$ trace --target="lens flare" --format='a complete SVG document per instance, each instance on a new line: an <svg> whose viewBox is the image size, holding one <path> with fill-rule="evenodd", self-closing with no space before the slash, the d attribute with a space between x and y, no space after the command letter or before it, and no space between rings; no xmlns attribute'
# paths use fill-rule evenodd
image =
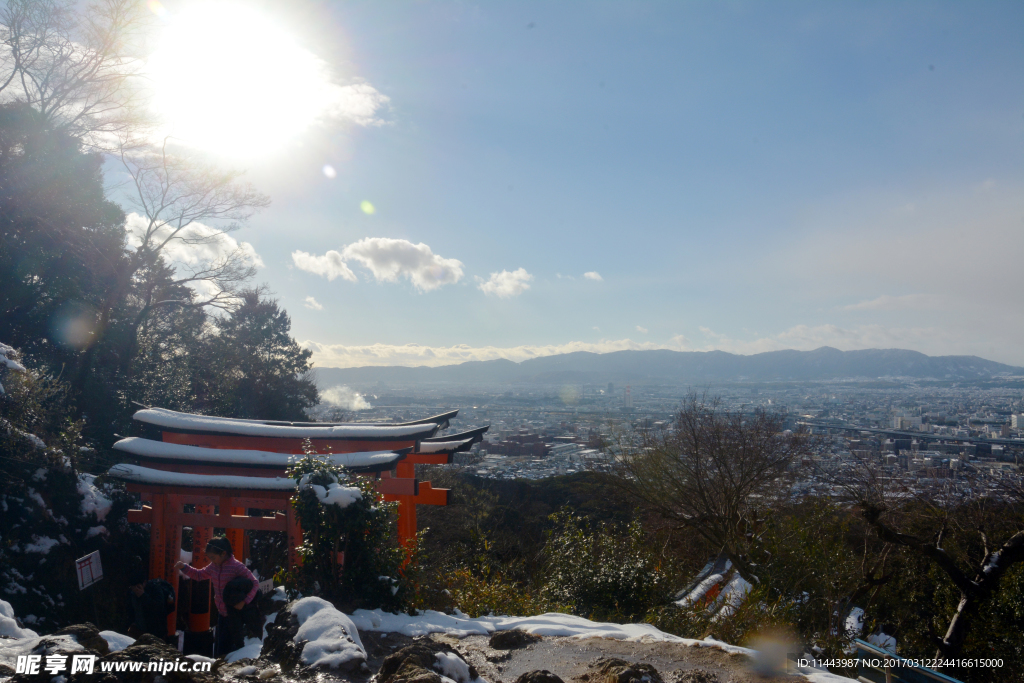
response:
<svg viewBox="0 0 1024 683"><path fill-rule="evenodd" d="M324 176L330 179L334 179L337 175L337 170L332 166L326 163L323 167L322 171Z"/></svg>
<svg viewBox="0 0 1024 683"><path fill-rule="evenodd" d="M376 213L376 207L370 202L365 200L361 202L360 207L363 212L369 215L372 215Z"/></svg>

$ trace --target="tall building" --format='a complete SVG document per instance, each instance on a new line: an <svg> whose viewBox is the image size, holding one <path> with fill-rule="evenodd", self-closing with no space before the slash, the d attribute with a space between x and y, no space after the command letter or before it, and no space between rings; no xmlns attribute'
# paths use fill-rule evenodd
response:
<svg viewBox="0 0 1024 683"><path fill-rule="evenodd" d="M633 402L631 394L631 386L626 386L624 393L624 407L627 409L633 409Z"/></svg>

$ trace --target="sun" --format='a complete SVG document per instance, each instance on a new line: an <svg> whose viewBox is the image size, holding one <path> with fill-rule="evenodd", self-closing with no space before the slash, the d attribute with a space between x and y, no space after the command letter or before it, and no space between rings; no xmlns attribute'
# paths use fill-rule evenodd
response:
<svg viewBox="0 0 1024 683"><path fill-rule="evenodd" d="M146 66L153 92L153 106L167 133L184 143L220 155L243 158L263 155L281 149L329 111L336 94L325 63L305 48L278 23L243 3L205 2L185 7L179 12L162 14L166 23Z"/></svg>

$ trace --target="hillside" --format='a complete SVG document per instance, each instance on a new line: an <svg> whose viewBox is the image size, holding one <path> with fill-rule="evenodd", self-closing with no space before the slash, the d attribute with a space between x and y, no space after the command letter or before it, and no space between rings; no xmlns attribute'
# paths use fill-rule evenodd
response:
<svg viewBox="0 0 1024 683"><path fill-rule="evenodd" d="M441 367L401 367L317 368L317 382L322 388L342 384L364 386L380 383L388 385L445 384L459 385L601 383L661 384L739 381L804 381L898 377L921 379L978 380L1010 375L1024 375L1024 369L972 356L930 356L915 351L896 349L878 349L842 351L828 346L811 351L782 350L745 356L718 351L704 352L681 352L668 350L622 351L603 354L580 352L542 357L516 363L508 360L476 361Z"/></svg>

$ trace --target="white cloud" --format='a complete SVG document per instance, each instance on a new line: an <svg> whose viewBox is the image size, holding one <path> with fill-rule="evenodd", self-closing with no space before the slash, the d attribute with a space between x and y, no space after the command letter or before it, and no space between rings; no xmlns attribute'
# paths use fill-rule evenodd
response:
<svg viewBox="0 0 1024 683"><path fill-rule="evenodd" d="M447 347L433 347L417 344L399 345L377 344L362 346L349 346L338 344L324 344L308 340L301 342L301 347L313 350L313 359L318 367L352 367L393 365L404 366L439 366L456 364L468 361L491 360L502 358L518 362L532 358L582 351L601 353L625 350L650 350L657 349L690 350L675 343L663 344L622 339L593 342L574 341L562 344L544 345L527 345L508 347L456 345Z"/></svg>
<svg viewBox="0 0 1024 683"><path fill-rule="evenodd" d="M340 251L331 250L322 256L317 256L301 251L294 251L292 256L295 266L302 270L333 280L338 277L351 281L357 281L356 274L347 266L347 261L356 261L366 267L378 281L395 282L402 276L421 291L427 291L458 282L463 276L462 263L455 259L447 259L433 253L429 246L423 243L415 244L403 239L383 238L365 238L345 247Z"/></svg>
<svg viewBox="0 0 1024 683"><path fill-rule="evenodd" d="M191 266L220 262L227 258L236 257L246 266L264 267L264 263L250 243L237 241L233 236L218 229L198 222L193 222L174 237L162 250L164 257L172 264ZM149 219L135 212L127 215L126 225L129 243L136 248L140 246L149 225ZM150 238L150 244L158 244L171 234L173 228L163 225Z"/></svg>
<svg viewBox="0 0 1024 683"><path fill-rule="evenodd" d="M650 331L648 329L638 325L636 327L636 331L640 332L641 333L646 334Z"/></svg>
<svg viewBox="0 0 1024 683"><path fill-rule="evenodd" d="M492 273L487 281L480 280L479 289L486 294L506 298L517 296L530 288L529 281L533 280L533 275L529 274L524 268L520 268L511 272L504 270Z"/></svg>
<svg viewBox="0 0 1024 683"><path fill-rule="evenodd" d="M603 281L603 277L599 273L595 271L590 271L585 273L584 273L583 277L590 280L599 281Z"/></svg>
<svg viewBox="0 0 1024 683"><path fill-rule="evenodd" d="M843 307L843 310L901 310L924 307L927 303L926 297L920 294L910 294L899 296L882 295L874 299L862 301L861 302Z"/></svg>
<svg viewBox="0 0 1024 683"><path fill-rule="evenodd" d="M383 238L365 238L346 247L343 251L344 258L358 261L370 270L378 281L396 282L399 276L407 278L418 290L427 291L458 282L463 276L462 263L455 259L447 259L433 253L429 246L423 243L415 244L403 239Z"/></svg>
<svg viewBox="0 0 1024 683"><path fill-rule="evenodd" d="M363 395L344 385L339 385L320 392L321 401L324 403L354 411L372 408L372 405L367 401Z"/></svg>
<svg viewBox="0 0 1024 683"><path fill-rule="evenodd" d="M307 296L305 299L304 307L308 309L315 310L323 310L323 306L312 296Z"/></svg>
<svg viewBox="0 0 1024 683"><path fill-rule="evenodd" d="M292 253L293 264L301 270L326 277L330 282L339 277L352 282L357 281L357 277L347 265L339 252L331 250L322 256L316 256L303 251L296 251Z"/></svg>

